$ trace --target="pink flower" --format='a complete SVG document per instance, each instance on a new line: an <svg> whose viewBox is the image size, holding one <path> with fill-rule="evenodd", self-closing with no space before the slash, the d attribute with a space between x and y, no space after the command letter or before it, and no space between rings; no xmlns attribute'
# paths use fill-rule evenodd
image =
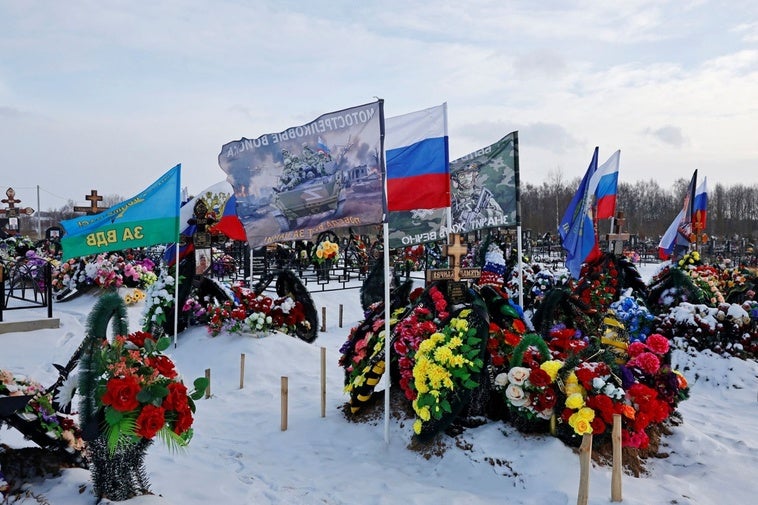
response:
<svg viewBox="0 0 758 505"><path fill-rule="evenodd" d="M634 357L645 351L646 347L643 343L637 341L630 344L628 348L628 352L630 356Z"/></svg>
<svg viewBox="0 0 758 505"><path fill-rule="evenodd" d="M655 374L660 369L660 360L656 355L650 352L644 352L631 359L628 363L632 366L638 367L644 372L651 375Z"/></svg>
<svg viewBox="0 0 758 505"><path fill-rule="evenodd" d="M660 334L652 334L647 338L646 343L647 348L654 353L658 355L662 355L666 354L669 350L669 343L668 339L664 336Z"/></svg>

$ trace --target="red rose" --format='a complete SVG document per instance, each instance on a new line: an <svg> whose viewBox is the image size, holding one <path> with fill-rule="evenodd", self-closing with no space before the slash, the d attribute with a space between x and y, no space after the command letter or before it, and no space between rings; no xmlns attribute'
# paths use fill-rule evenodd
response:
<svg viewBox="0 0 758 505"><path fill-rule="evenodd" d="M141 389L137 377L133 376L129 376L124 378L113 378L108 380L106 387L106 391L101 400L104 405L110 405L116 410L122 412L132 411L138 407L139 403L136 397Z"/></svg>
<svg viewBox="0 0 758 505"><path fill-rule="evenodd" d="M502 367L500 366L504 365L505 361L504 357L498 354L492 356L492 362L493 366L498 367Z"/></svg>
<svg viewBox="0 0 758 505"><path fill-rule="evenodd" d="M155 435L165 424L165 413L163 408L149 404L144 406L136 421L136 434L147 439L152 439Z"/></svg>
<svg viewBox="0 0 758 505"><path fill-rule="evenodd" d="M148 359L147 361L148 365L156 369L159 373L165 377L172 379L177 376L177 372L174 364L171 359L163 355L159 355Z"/></svg>
<svg viewBox="0 0 758 505"><path fill-rule="evenodd" d="M593 435L598 435L604 433L606 429L606 425L604 421L598 416L596 416L591 423L592 431Z"/></svg>
<svg viewBox="0 0 758 505"><path fill-rule="evenodd" d="M127 339L136 345L136 346L140 347L144 347L145 340L148 339L155 341L154 336L150 333L141 331L137 331L128 335Z"/></svg>
<svg viewBox="0 0 758 505"><path fill-rule="evenodd" d="M602 394L588 397L587 401L587 405L595 410L595 411L600 413L602 420L609 424L612 423L614 411L615 412L612 400L606 395Z"/></svg>
<svg viewBox="0 0 758 505"><path fill-rule="evenodd" d="M178 410L188 404L187 393L186 387L181 382L173 382L168 385L168 395L163 400L162 407L167 410Z"/></svg>
<svg viewBox="0 0 758 505"><path fill-rule="evenodd" d="M190 428L193 422L193 419L190 407L186 406L177 411L177 418L174 424L173 431L178 434L182 434Z"/></svg>
<svg viewBox="0 0 758 505"><path fill-rule="evenodd" d="M549 374L540 368L533 368L530 373L529 382L536 387L543 388L547 386L551 383L551 379Z"/></svg>

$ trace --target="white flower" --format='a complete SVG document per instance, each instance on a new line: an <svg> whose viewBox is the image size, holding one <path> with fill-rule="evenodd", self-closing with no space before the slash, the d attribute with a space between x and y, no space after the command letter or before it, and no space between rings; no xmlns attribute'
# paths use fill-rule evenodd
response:
<svg viewBox="0 0 758 505"><path fill-rule="evenodd" d="M504 388L508 383L508 375L505 373L500 373L495 377L494 381L496 386L500 388Z"/></svg>
<svg viewBox="0 0 758 505"><path fill-rule="evenodd" d="M515 407L526 406L528 402L528 399L523 389L518 385L514 384L510 384L506 389L506 397L512 406L513 405Z"/></svg>
<svg viewBox="0 0 758 505"><path fill-rule="evenodd" d="M593 377L592 385L593 389L600 390L602 390L606 384L605 380L603 378L599 377L595 377L594 379Z"/></svg>
<svg viewBox="0 0 758 505"><path fill-rule="evenodd" d="M529 378L530 373L530 369L523 367L514 367L509 370L508 375L508 379L510 383L520 386Z"/></svg>

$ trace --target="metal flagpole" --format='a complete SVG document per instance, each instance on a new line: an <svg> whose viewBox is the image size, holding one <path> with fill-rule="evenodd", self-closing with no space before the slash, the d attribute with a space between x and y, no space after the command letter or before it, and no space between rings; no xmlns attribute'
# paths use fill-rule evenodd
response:
<svg viewBox="0 0 758 505"><path fill-rule="evenodd" d="M178 240L175 244L175 281L174 288L175 292L174 297L174 303L175 307L174 312L174 347L177 348L178 321L179 313L178 302L179 304L179 298L178 294L179 290L179 243Z"/></svg>
<svg viewBox="0 0 758 505"><path fill-rule="evenodd" d="M390 331L391 302L390 297L390 282L391 276L390 272L389 251L389 230L388 221L386 218L383 223L384 273L384 321L385 343L385 371L383 375L385 388L384 409L384 439L386 444L389 444L390 401L390 388L391 384L390 377L391 338Z"/></svg>
<svg viewBox="0 0 758 505"><path fill-rule="evenodd" d="M517 227L517 245L518 263L519 272L518 277L519 299L519 304L522 308L524 307L523 292L523 264L522 257L523 259L522 248L522 228L520 224Z"/></svg>

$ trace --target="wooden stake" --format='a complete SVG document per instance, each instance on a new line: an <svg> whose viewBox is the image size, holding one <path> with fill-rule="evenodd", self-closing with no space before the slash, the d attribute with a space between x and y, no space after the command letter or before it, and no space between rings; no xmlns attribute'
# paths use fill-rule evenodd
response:
<svg viewBox="0 0 758 505"><path fill-rule="evenodd" d="M245 354L241 352L240 361L240 383L239 388L243 390L244 384L245 362Z"/></svg>
<svg viewBox="0 0 758 505"><path fill-rule="evenodd" d="M621 414L613 414L612 442L613 452L612 477L611 484L611 502L622 502L622 473L623 469L622 454Z"/></svg>
<svg viewBox="0 0 758 505"><path fill-rule="evenodd" d="M212 369L208 368L205 371L205 378L207 379L208 383L205 393L205 399L210 398L211 394L211 370Z"/></svg>
<svg viewBox="0 0 758 505"><path fill-rule="evenodd" d="M321 331L324 332L326 331L326 307L322 307L322 322Z"/></svg>
<svg viewBox="0 0 758 505"><path fill-rule="evenodd" d="M325 417L326 409L326 348L321 346L321 358L320 362L321 366L321 417Z"/></svg>
<svg viewBox="0 0 758 505"><path fill-rule="evenodd" d="M338 324L339 328L342 328L343 326L343 304L340 304L339 307L339 319Z"/></svg>
<svg viewBox="0 0 758 505"><path fill-rule="evenodd" d="M580 465L580 476L577 505L587 505L588 501L589 487L589 477L591 465L592 439L593 437L591 433L583 435L582 443L579 449Z"/></svg>
<svg viewBox="0 0 758 505"><path fill-rule="evenodd" d="M281 379L281 431L287 431L287 424L288 389L288 379L286 376L282 376Z"/></svg>

